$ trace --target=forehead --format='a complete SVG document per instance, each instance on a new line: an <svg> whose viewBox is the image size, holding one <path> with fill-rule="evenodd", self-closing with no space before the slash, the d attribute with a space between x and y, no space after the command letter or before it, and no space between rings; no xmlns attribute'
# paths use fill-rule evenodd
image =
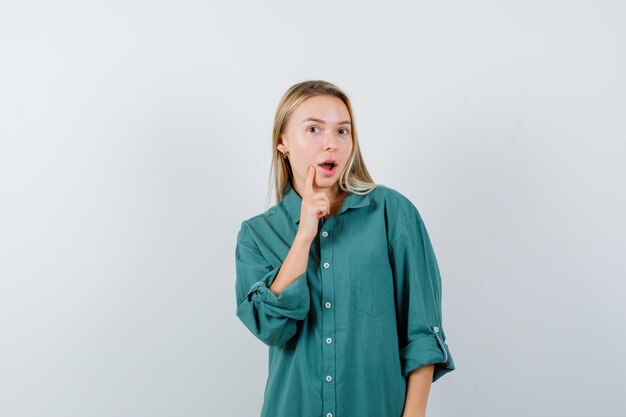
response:
<svg viewBox="0 0 626 417"><path fill-rule="evenodd" d="M345 120L350 120L350 114L344 102L338 97L327 95L317 95L306 99L297 107L293 114L293 118L296 122L300 123L307 118L312 117L324 120L328 123L334 123Z"/></svg>

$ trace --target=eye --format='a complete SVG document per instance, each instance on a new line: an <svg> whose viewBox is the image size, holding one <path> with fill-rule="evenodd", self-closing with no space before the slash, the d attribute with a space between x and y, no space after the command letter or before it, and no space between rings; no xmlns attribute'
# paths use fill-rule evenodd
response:
<svg viewBox="0 0 626 417"><path fill-rule="evenodd" d="M316 126L310 126L309 128L308 126L308 131L312 133L316 133L313 131L310 130L312 129L320 129Z"/></svg>
<svg viewBox="0 0 626 417"><path fill-rule="evenodd" d="M349 134L349 130L344 128L339 130L341 131L345 131L344 135L345 133L345 135Z"/></svg>

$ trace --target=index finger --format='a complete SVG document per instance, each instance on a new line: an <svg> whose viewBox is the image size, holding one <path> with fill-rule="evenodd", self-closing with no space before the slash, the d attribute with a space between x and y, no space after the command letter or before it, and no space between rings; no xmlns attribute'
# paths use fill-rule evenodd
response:
<svg viewBox="0 0 626 417"><path fill-rule="evenodd" d="M308 174L305 183L304 188L304 192L307 194L313 194L314 190L313 189L313 183L316 170L313 166L309 166L308 170Z"/></svg>

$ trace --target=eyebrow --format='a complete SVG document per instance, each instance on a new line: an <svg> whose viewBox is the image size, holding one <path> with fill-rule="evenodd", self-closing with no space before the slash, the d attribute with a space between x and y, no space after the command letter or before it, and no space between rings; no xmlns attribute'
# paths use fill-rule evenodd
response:
<svg viewBox="0 0 626 417"><path fill-rule="evenodd" d="M302 121L305 123L309 121L313 121L324 124L325 123L323 120L316 118L310 117ZM347 124L351 125L351 122L347 120L346 121L342 121L337 123L338 124Z"/></svg>

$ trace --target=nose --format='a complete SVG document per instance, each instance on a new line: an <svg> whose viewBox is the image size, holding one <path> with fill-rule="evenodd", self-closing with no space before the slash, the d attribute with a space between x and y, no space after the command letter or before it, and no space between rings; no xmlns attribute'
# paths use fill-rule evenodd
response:
<svg viewBox="0 0 626 417"><path fill-rule="evenodd" d="M338 140L333 133L334 132L330 132L324 135L323 146L324 149L336 149L337 147L337 142Z"/></svg>

